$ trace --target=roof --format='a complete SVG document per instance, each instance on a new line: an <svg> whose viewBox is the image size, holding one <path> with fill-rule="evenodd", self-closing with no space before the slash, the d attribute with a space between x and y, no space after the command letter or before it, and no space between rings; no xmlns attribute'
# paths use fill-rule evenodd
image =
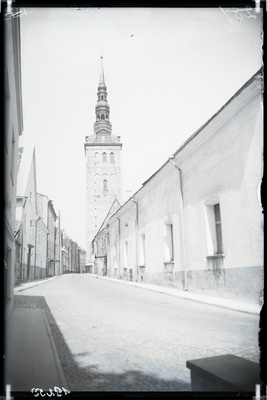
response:
<svg viewBox="0 0 267 400"><path fill-rule="evenodd" d="M109 210L100 227L94 237L92 241L94 241L99 232L104 228L105 224L109 218L113 216L118 210L121 206L118 200L115 198Z"/></svg>
<svg viewBox="0 0 267 400"><path fill-rule="evenodd" d="M262 78L262 68L260 68L226 103L207 121L194 133L174 152L172 156L175 156L183 150L190 143L199 135L201 134L205 127L206 127L221 114L224 109L229 106L229 104L233 102L234 98L235 99L248 87L257 79ZM131 198L130 198L122 205L120 209L124 209L130 205L130 202L135 200L135 196L141 192L147 184L153 180L163 169L167 165L169 164L169 158L160 168L143 183L141 188L136 191ZM112 218L115 214L110 217Z"/></svg>
<svg viewBox="0 0 267 400"><path fill-rule="evenodd" d="M26 196L27 186L31 168L34 157L35 150L34 146L30 145L26 145L28 146L23 146L19 147L18 171L17 180L17 195L18 197L22 197Z"/></svg>
<svg viewBox="0 0 267 400"><path fill-rule="evenodd" d="M203 131L205 127L209 125L228 105L244 91L244 89L251 85L253 81L254 81L258 78L262 78L262 68L260 68L239 90L222 106L219 110L194 133L173 153L173 156L176 156L183 149L198 135ZM149 181L153 179L153 177L169 162L169 158L157 171L142 184L142 187L146 185ZM136 193L140 191L143 188L140 188Z"/></svg>
<svg viewBox="0 0 267 400"><path fill-rule="evenodd" d="M48 200L48 210L49 208L52 213L54 218L57 219L58 217L56 212L54 208L53 202L52 200Z"/></svg>

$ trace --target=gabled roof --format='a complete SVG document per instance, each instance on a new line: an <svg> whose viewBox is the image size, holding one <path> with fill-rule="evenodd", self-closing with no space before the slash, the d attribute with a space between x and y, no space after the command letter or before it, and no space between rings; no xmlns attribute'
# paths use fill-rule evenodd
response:
<svg viewBox="0 0 267 400"><path fill-rule="evenodd" d="M99 229L94 237L92 241L94 241L99 232L103 229L106 223L110 217L116 213L119 208L121 208L121 206L118 200L115 198L108 212Z"/></svg>
<svg viewBox="0 0 267 400"><path fill-rule="evenodd" d="M34 146L30 145L26 145L28 146L23 146L19 147L18 171L17 180L17 195L18 197L22 197L26 196L26 193L28 181L33 160L34 160L35 150ZM34 173L35 175L35 170Z"/></svg>
<svg viewBox="0 0 267 400"><path fill-rule="evenodd" d="M55 220L58 219L58 216L54 208L53 202L52 200L48 200L48 208L51 212Z"/></svg>

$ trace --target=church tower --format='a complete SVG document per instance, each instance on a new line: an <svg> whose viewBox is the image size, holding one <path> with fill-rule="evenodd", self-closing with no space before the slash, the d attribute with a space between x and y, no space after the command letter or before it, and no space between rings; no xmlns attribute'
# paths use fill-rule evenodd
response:
<svg viewBox="0 0 267 400"><path fill-rule="evenodd" d="M107 88L104 77L103 60L101 56L101 64L100 79L97 94L97 103L95 109L96 120L94 124L94 135L86 136L84 145L86 160L86 239L87 261L92 262L92 240L102 224L111 206L116 198L121 203L121 155L122 143L120 143L120 137L112 134L112 125L110 121L110 108L107 99Z"/></svg>

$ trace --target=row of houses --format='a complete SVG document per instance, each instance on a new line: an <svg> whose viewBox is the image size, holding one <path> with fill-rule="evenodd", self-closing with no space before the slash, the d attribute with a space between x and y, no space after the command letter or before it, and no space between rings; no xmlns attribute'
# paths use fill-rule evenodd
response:
<svg viewBox="0 0 267 400"><path fill-rule="evenodd" d="M36 177L36 170L35 147L29 146L19 146L18 161L17 192L16 219L16 230L15 234L16 250L15 284L31 280L60 275L64 273L75 272L85 272L86 256L86 252L61 229L61 223L60 212L55 209L52 200L47 196L37 192Z"/></svg>
<svg viewBox="0 0 267 400"><path fill-rule="evenodd" d="M21 81L20 17L18 12L15 18L7 18L4 23L4 100L3 151L4 190L3 195L3 242L2 253L3 267L2 272L3 278L5 313L7 318L13 309L14 291L14 286L28 280L38 279L70 272L86 272L86 252L77 243L67 236L60 224L60 213L54 209L53 202L45 195L36 192L36 182L35 149L30 146L22 146L21 141L23 134L23 115ZM12 8L14 12L19 10Z"/></svg>
<svg viewBox="0 0 267 400"><path fill-rule="evenodd" d="M262 82L262 71L260 70L208 121L183 144L142 186L122 207L115 199L106 218L93 240L94 268L95 273L123 279L172 286L178 289L254 302L258 302L263 285L263 218L260 192L263 170Z"/></svg>
<svg viewBox="0 0 267 400"><path fill-rule="evenodd" d="M16 210L17 172L17 165L19 142L19 138L22 134L23 130L22 96L21 87L21 64L20 27L20 17L17 18L8 18L3 25L3 32L5 45L4 50L4 104L5 104L3 125L4 137L4 142L2 147L3 153L1 160L4 160L4 180L3 203L4 222L3 239L3 248L1 247L4 262L2 267L4 292L4 300L7 317L13 309L13 292L15 277L14 270L16 254L15 247Z"/></svg>

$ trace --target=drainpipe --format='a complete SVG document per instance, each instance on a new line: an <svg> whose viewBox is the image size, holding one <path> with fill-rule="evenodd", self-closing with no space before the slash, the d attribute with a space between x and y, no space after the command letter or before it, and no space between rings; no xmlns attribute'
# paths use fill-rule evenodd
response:
<svg viewBox="0 0 267 400"><path fill-rule="evenodd" d="M36 267L37 251L37 225L39 221L41 218L40 216L36 219L35 224L35 253L34 268L34 279L36 279Z"/></svg>
<svg viewBox="0 0 267 400"><path fill-rule="evenodd" d="M27 263L27 280L31 279L30 278L30 264L31 254L31 250L34 246L32 244L28 244L28 248Z"/></svg>
<svg viewBox="0 0 267 400"><path fill-rule="evenodd" d="M46 254L46 275L48 278L49 274L49 264L50 266L48 259L49 261L48 257L49 249L48 250L49 246L49 231L46 236L47 236L46 239L47 243Z"/></svg>
<svg viewBox="0 0 267 400"><path fill-rule="evenodd" d="M138 202L134 199L132 197L132 201L135 203L136 207L136 230L135 228L136 234L136 283L138 280L138 270L139 252L139 247L138 243L139 237L139 211Z"/></svg>
<svg viewBox="0 0 267 400"><path fill-rule="evenodd" d="M183 184L182 175L182 171L180 167L176 164L174 160L174 156L170 156L172 157L169 157L169 162L177 169L179 173L180 187L180 201L181 207L180 205L181 217L182 238L182 247L184 263L184 291L188 290L187 269L186 247L185 234L184 212Z"/></svg>
<svg viewBox="0 0 267 400"><path fill-rule="evenodd" d="M116 217L118 221L118 233L119 239L118 254L118 268L119 276L121 276L120 273L121 268L120 263L121 265L120 254L121 234L121 228L120 219L117 217Z"/></svg>
<svg viewBox="0 0 267 400"><path fill-rule="evenodd" d="M109 224L107 224L106 229L106 233L107 237L106 246L107 264L107 274L110 278L111 273L111 269L110 254L110 239L109 235L110 237L109 228Z"/></svg>
<svg viewBox="0 0 267 400"><path fill-rule="evenodd" d="M22 280L23 275L22 277L23 273L22 275L23 265L23 255L26 256L22 253L24 253L23 246L23 238L24 236L23 227L22 225L21 241L21 246L20 261L20 282L21 284Z"/></svg>

